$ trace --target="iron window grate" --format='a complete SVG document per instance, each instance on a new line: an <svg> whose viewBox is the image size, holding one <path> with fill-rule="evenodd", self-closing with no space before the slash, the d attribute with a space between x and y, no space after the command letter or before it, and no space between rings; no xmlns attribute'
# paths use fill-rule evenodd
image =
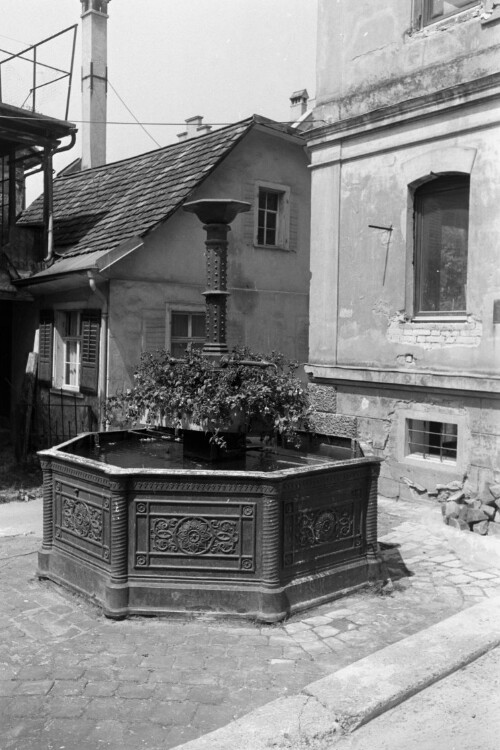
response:
<svg viewBox="0 0 500 750"><path fill-rule="evenodd" d="M417 456L427 460L433 460L456 463L457 458L458 429L456 424L432 421L409 419L407 423L407 446L406 455Z"/></svg>

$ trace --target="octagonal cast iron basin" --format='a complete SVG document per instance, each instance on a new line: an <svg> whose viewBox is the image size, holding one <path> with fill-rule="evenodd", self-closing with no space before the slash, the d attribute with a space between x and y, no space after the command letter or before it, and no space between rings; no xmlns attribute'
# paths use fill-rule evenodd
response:
<svg viewBox="0 0 500 750"><path fill-rule="evenodd" d="M44 475L43 544L39 556L38 576L71 588L99 603L108 617L206 613L276 622L292 613L348 593L379 577L377 546L377 483L380 460L360 448L359 444L309 446L316 452L280 450L273 456L253 443L243 462L218 465L187 462L172 434L144 430L85 434L39 454Z"/></svg>

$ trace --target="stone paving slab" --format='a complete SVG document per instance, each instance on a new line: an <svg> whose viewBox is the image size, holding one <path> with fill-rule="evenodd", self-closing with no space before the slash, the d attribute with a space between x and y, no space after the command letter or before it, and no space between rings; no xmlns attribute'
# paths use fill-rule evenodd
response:
<svg viewBox="0 0 500 750"><path fill-rule="evenodd" d="M3 635L0 646L0 750L88 750L102 747L108 750L167 750L222 726L273 700L299 693L306 685L500 593L499 570L469 555L461 556L460 544L447 538L440 523L440 510L434 506L382 500L380 506L380 539L389 581L383 588L370 589L296 615L282 625L267 626L206 618L136 618L118 622L107 620L96 607L49 582L39 582L35 575L39 538L33 535L2 538L0 545L0 625Z"/></svg>

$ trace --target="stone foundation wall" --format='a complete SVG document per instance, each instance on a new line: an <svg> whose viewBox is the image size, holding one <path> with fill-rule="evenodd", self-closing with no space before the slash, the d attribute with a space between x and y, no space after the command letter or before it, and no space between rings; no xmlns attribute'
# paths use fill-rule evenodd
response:
<svg viewBox="0 0 500 750"><path fill-rule="evenodd" d="M308 387L309 398L313 409L313 413L310 420L312 427L316 433L324 435L329 435L347 438L357 438L357 419L355 416L337 413L337 392L336 388L326 385L309 384Z"/></svg>

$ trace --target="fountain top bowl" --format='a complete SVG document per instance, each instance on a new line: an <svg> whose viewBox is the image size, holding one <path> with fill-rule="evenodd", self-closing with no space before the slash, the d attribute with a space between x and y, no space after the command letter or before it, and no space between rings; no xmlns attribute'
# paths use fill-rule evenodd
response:
<svg viewBox="0 0 500 750"><path fill-rule="evenodd" d="M183 210L193 213L205 224L230 224L239 213L250 211L251 204L247 202L225 198L218 199L203 199L194 201L184 204Z"/></svg>

